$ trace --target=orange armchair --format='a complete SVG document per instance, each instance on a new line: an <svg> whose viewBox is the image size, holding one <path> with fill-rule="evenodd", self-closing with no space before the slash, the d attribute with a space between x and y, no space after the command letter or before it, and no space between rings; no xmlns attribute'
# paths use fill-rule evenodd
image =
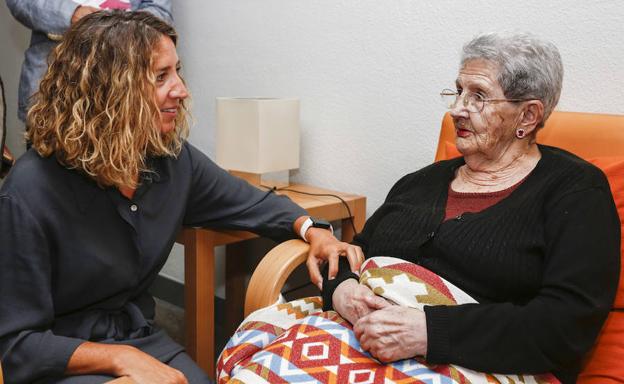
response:
<svg viewBox="0 0 624 384"><path fill-rule="evenodd" d="M537 141L543 144L555 146L568 150L585 159L605 158L614 159L619 156L621 166L611 169L613 176L610 181L621 219L624 219L624 116L599 114L566 112L554 112L538 135ZM594 348L588 357L583 371L579 377L578 383L587 384L624 383L624 305L624 272L621 271L619 294ZM276 302L287 278L297 266L305 262L309 246L301 240L290 240L275 247L264 257L252 275L247 291L245 305L245 315ZM447 112L443 119L435 160L443 160L460 155L455 148L455 131L451 117Z"/></svg>

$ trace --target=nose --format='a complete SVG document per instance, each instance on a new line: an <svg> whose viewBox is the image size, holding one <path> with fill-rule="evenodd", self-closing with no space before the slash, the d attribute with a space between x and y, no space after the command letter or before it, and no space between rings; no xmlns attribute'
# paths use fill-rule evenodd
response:
<svg viewBox="0 0 624 384"><path fill-rule="evenodd" d="M458 95L456 100L452 107L450 108L449 113L453 118L461 118L459 117L468 118L469 116L468 105L467 100L466 93L462 93Z"/></svg>
<svg viewBox="0 0 624 384"><path fill-rule="evenodd" d="M180 78L178 78L176 83L171 89L169 93L169 97L171 98L178 99L184 99L188 97L189 95L186 87Z"/></svg>

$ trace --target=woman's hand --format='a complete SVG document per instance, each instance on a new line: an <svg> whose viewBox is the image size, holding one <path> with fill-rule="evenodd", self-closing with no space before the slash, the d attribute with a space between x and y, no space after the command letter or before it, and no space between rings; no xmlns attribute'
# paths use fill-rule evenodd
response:
<svg viewBox="0 0 624 384"><path fill-rule="evenodd" d="M360 247L339 241L328 230L317 228L310 228L305 232L310 244L310 248L306 264L309 272L310 280L321 289L323 280L320 271L320 266L329 261L328 279L332 280L338 272L338 262L340 256L346 256L349 262L351 269L354 273L358 272L361 265L364 259L363 253Z"/></svg>
<svg viewBox="0 0 624 384"><path fill-rule="evenodd" d="M173 384L188 384L188 381L182 372L163 363L151 356L133 347L129 347L114 358L115 364L117 367L117 375L122 376L127 376L133 380L136 384L150 384L154 383Z"/></svg>
<svg viewBox="0 0 624 384"><path fill-rule="evenodd" d="M97 373L110 375L116 377L127 376L138 384L162 383L167 384L189 384L183 373L163 363L149 355L132 346L115 344L106 344L90 342L83 342L74 352L70 358L66 370L67 375L81 375Z"/></svg>
<svg viewBox="0 0 624 384"><path fill-rule="evenodd" d="M427 337L426 318L424 312L420 310L396 305L390 305L382 309L372 312L358 320L354 327L354 331L363 349L383 363L387 363L407 358L425 355L427 350Z"/></svg>
<svg viewBox="0 0 624 384"><path fill-rule="evenodd" d="M75 24L78 21L85 16L92 13L99 11L100 9L95 7L79 5L75 10L72 16L70 21L71 25Z"/></svg>
<svg viewBox="0 0 624 384"><path fill-rule="evenodd" d="M356 324L358 320L376 310L392 305L384 299L374 294L367 286L359 284L355 279L347 279L336 288L332 296L332 303L334 308L341 316L352 324Z"/></svg>

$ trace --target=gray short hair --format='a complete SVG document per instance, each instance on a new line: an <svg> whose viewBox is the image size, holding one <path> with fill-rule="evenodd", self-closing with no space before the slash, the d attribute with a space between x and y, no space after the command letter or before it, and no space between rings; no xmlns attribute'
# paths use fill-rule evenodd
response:
<svg viewBox="0 0 624 384"><path fill-rule="evenodd" d="M482 59L490 61L497 65L499 70L498 81L504 92L505 98L533 98L541 100L544 106L544 117L538 128L542 127L559 101L562 86L563 74L563 65L559 51L554 44L527 33L503 34L490 33L478 35L463 46L461 59L461 65L464 66L466 62L476 59Z"/></svg>

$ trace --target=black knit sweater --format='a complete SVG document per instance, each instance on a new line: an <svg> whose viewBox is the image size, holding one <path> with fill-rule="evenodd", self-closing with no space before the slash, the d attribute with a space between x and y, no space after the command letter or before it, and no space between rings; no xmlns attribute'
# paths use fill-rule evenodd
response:
<svg viewBox="0 0 624 384"><path fill-rule="evenodd" d="M478 213L466 213L443 223L449 185L458 167L465 163L462 158L439 162L404 177L392 188L385 202L368 221L354 242L362 247L366 256L393 256L424 266L456 285L477 300L479 304L426 307L428 347L427 362L441 364L451 363L482 372L529 374L552 372L564 383L575 383L583 355L590 349L612 305L618 281L620 257L620 224L606 177L598 168L567 152L552 147L540 146L542 157L533 171L512 194L498 203ZM331 295L340 282L352 276L342 259L338 278L330 282L326 278L323 293L326 309L331 308Z"/></svg>

